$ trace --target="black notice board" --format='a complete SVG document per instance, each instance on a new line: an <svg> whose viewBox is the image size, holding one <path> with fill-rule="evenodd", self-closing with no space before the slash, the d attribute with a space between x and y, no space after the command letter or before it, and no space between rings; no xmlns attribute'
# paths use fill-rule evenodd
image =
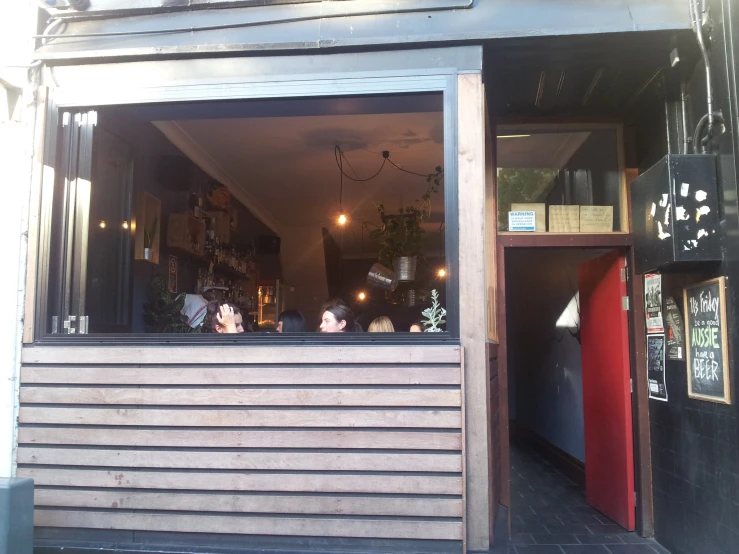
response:
<svg viewBox="0 0 739 554"><path fill-rule="evenodd" d="M689 397L721 403L731 404L730 374L727 336L725 278L721 277L689 286L684 289L684 304L686 323L686 341L688 392Z"/></svg>

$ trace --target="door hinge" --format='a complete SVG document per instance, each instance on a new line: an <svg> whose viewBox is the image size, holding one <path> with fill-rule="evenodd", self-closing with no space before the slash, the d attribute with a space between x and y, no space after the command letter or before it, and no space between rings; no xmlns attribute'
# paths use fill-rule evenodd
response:
<svg viewBox="0 0 739 554"><path fill-rule="evenodd" d="M624 311L628 311L630 308L630 304L629 297L627 296L623 296L622 299L622 308Z"/></svg>
<svg viewBox="0 0 739 554"><path fill-rule="evenodd" d="M621 282L627 282L628 280L628 268L626 267L622 267L620 271L621 273Z"/></svg>
<svg viewBox="0 0 739 554"><path fill-rule="evenodd" d="M633 378L630 378L630 391L631 393L635 392L633 390Z"/></svg>
<svg viewBox="0 0 739 554"><path fill-rule="evenodd" d="M634 504L636 507L637 503L637 493L638 492L634 491Z"/></svg>

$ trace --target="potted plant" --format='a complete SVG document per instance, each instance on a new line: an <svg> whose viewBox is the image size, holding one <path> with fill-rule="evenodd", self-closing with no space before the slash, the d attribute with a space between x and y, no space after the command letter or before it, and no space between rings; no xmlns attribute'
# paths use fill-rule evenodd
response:
<svg viewBox="0 0 739 554"><path fill-rule="evenodd" d="M442 167L437 167L435 173L427 176L428 187L423 196L412 205L400 208L398 213L389 213L382 203L377 206L381 221L381 226L369 235L378 241L379 251L379 261L386 266L393 268L400 282L414 281L418 262L418 258L421 254L425 232L422 225L429 218L431 211L431 199L433 194L438 193L443 175Z"/></svg>
<svg viewBox="0 0 739 554"><path fill-rule="evenodd" d="M441 325L446 323L445 317L447 312L441 305L439 301L439 292L435 289L431 291L432 301L432 306L422 311L422 315L426 318L421 321L425 327L424 332L443 332Z"/></svg>
<svg viewBox="0 0 739 554"><path fill-rule="evenodd" d="M144 229L144 259L151 261L153 257L153 246L156 233L157 225L158 221L159 220L155 219L150 229Z"/></svg>

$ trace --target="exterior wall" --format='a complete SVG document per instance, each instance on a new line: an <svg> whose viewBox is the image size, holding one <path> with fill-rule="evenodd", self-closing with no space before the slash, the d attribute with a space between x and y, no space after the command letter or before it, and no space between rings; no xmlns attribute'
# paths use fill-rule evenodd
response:
<svg viewBox="0 0 739 554"><path fill-rule="evenodd" d="M739 387L736 362L739 351L737 284L739 280L739 228L737 197L737 156L739 152L739 129L737 125L737 71L739 8L732 0L712 0L708 2L713 23L711 61L713 66L715 109L721 109L726 122L726 132L719 140L720 194L723 204L722 219L724 263L695 272L664 276L663 297L681 298L684 285L721 275L728 276L728 311L730 358L734 404L723 405L687 398L686 362L667 362L666 373L669 403L650 401L651 432L653 458L655 534L658 541L675 554L734 553L739 547L739 449L739 404L736 400ZM698 120L706 111L704 66L700 62L688 79L688 131L691 135ZM682 140L677 131L680 127L679 84L668 90L668 127L670 131L669 150L676 153L681 151Z"/></svg>
<svg viewBox="0 0 739 554"><path fill-rule="evenodd" d="M33 44L29 37L35 30L35 16L37 11L32 2L18 1L3 6L3 16L0 20L0 165L2 169L0 180L3 185L3 215L0 219L0 234L3 238L3 256L5 268L0 275L0 289L4 291L5 301L4 317L0 321L0 477L10 477L14 470L14 453L19 371L19 350L22 331L21 324L23 312L26 253L26 234L32 156L34 149L33 134L36 121L34 89L28 86L27 68L6 65L29 65L33 51Z"/></svg>
<svg viewBox="0 0 739 554"><path fill-rule="evenodd" d="M371 358L364 347L216 347L178 348L30 347L23 350L18 466L18 476L34 478L37 487L35 520L39 539L59 536L59 528L78 529L65 535L69 539L84 540L88 529L127 530L174 533L169 542L190 542L186 533L295 537L296 541L312 537L398 541L435 539L453 550L463 538L462 378L459 346L373 347Z"/></svg>
<svg viewBox="0 0 739 554"><path fill-rule="evenodd" d="M125 0L97 0L91 3L91 11L107 11L107 17L92 17L85 11L64 10L63 16L68 23L63 32L70 35L85 33L87 37L74 40L53 40L37 52L39 59L98 59L103 57L132 56L202 55L206 53L237 52L263 52L269 50L314 50L486 40L513 37L531 37L685 29L690 27L686 0L663 0L587 3L577 0L517 0L513 2L458 0L416 0L412 2L398 2L394 0L355 0L292 3L268 0L261 6L255 6L256 2L224 2L194 1L180 7L153 0L138 1L133 4ZM106 33L122 33L132 30L141 34L128 36L106 36ZM212 4L220 4L220 9L202 9Z"/></svg>

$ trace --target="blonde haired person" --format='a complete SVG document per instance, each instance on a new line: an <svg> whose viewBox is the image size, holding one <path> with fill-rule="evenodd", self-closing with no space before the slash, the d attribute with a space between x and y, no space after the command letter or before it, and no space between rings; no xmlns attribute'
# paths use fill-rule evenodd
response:
<svg viewBox="0 0 739 554"><path fill-rule="evenodd" d="M386 333L391 332L395 332L394 326L389 318L385 316L381 316L373 320L369 325L368 332L384 332Z"/></svg>

